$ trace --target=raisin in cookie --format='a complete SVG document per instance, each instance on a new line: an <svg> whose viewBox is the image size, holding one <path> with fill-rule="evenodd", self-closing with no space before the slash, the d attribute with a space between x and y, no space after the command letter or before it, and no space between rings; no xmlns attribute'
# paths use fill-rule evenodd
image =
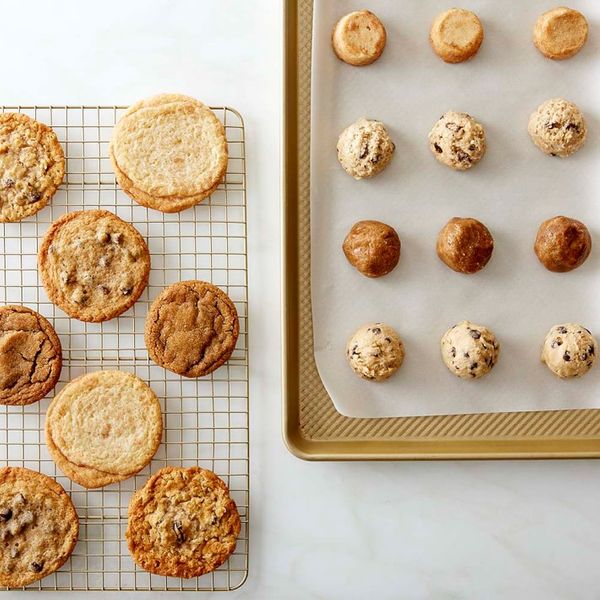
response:
<svg viewBox="0 0 600 600"><path fill-rule="evenodd" d="M145 241L136 229L110 212L102 210L70 212L56 220L46 233L38 254L38 262L42 283L51 301L72 317L83 321L94 322L105 321L123 313L135 303L147 285L150 268L150 256Z"/></svg>
<svg viewBox="0 0 600 600"><path fill-rule="evenodd" d="M438 15L431 26L430 35L430 42L435 53L447 63L459 63L469 59L477 53L483 40L484 34L482 25L477 15L470 11L458 8L453 8Z"/></svg>
<svg viewBox="0 0 600 600"><path fill-rule="evenodd" d="M27 307L10 305L0 307L0 404L13 405L23 405L32 403L44 397L56 384L60 376L62 365L62 352L60 342L53 327L44 317Z"/></svg>
<svg viewBox="0 0 600 600"><path fill-rule="evenodd" d="M135 562L143 569L157 575L188 578L200 576L215 570L234 552L242 524L235 503L231 498L226 484L214 472L198 467L185 468L177 467L165 467L150 477L146 484L132 496L129 506L126 536L129 550Z"/></svg>
<svg viewBox="0 0 600 600"><path fill-rule="evenodd" d="M494 246L494 241L492 235L485 225L476 219L455 217L450 219L438 235L436 250L439 257L448 267L457 272L468 274L472 274L484 268L490 260Z"/></svg>
<svg viewBox="0 0 600 600"><path fill-rule="evenodd" d="M194 98L177 94L162 94L141 101L131 106L116 125L109 149L109 153L118 183L129 196L141 205L164 212L178 212L199 203L214 192L226 173L228 158L228 152L224 127L210 108Z"/></svg>
<svg viewBox="0 0 600 600"><path fill-rule="evenodd" d="M400 239L396 231L391 226L378 221L366 220L355 223L343 242L343 251L349 263L365 276L375 278L385 275L392 271L399 261L401 249Z"/></svg>
<svg viewBox="0 0 600 600"><path fill-rule="evenodd" d="M539 228L534 245L534 250L541 263L549 270L555 272L567 272L577 268L583 264L591 252L592 240L588 229L583 223L577 220L562 216L557 216L542 223Z"/></svg>
<svg viewBox="0 0 600 600"><path fill-rule="evenodd" d="M578 107L572 102L559 98L544 101L531 115L528 126L528 131L535 145L546 154L555 157L567 157L574 153L584 145L587 134L587 127L583 115Z"/></svg>
<svg viewBox="0 0 600 600"><path fill-rule="evenodd" d="M357 180L373 177L384 169L390 162L396 148L382 122L361 118L349 126L340 134L337 145L337 153L339 162L346 172Z"/></svg>
<svg viewBox="0 0 600 600"><path fill-rule="evenodd" d="M443 362L452 374L463 379L474 379L479 378L489 373L496 363L500 352L500 346L493 332L486 327L467 321L462 321L447 330L441 339L440 343Z"/></svg>
<svg viewBox="0 0 600 600"><path fill-rule="evenodd" d="M45 207L56 191L63 179L65 171L65 157L61 146L53 130L49 127L23 114L11 113L0 114L0 222L14 222L33 215Z"/></svg>
<svg viewBox="0 0 600 600"><path fill-rule="evenodd" d="M435 124L429 134L429 143L431 151L439 162L455 170L463 171L469 169L479 162L485 154L486 146L485 132L481 124L477 122L467 113L447 111Z"/></svg>
<svg viewBox="0 0 600 600"><path fill-rule="evenodd" d="M364 66L373 63L380 57L384 50L386 42L386 30L382 23L376 15L366 9L347 14L338 21L332 33L332 44L335 54L341 60L353 66Z"/></svg>
<svg viewBox="0 0 600 600"><path fill-rule="evenodd" d="M588 40L588 24L584 15L577 11L566 7L558 7L542 14L535 23L533 34L533 42L543 55L550 59L559 60L567 59L577 54Z"/></svg>
<svg viewBox="0 0 600 600"><path fill-rule="evenodd" d="M87 488L96 488L129 478L149 463L159 447L162 434L162 419L160 405L156 396L149 386L135 375L119 371L101 371L84 375L68 383L52 401L46 414L46 442L49 452L59 468L72 480Z"/></svg>
<svg viewBox="0 0 600 600"><path fill-rule="evenodd" d="M350 366L355 373L364 379L374 381L382 381L389 378L399 369L403 362L405 353L403 343L399 335L391 326L381 323L370 323L359 328L349 340L346 347L346 355Z"/></svg>
<svg viewBox="0 0 600 600"><path fill-rule="evenodd" d="M145 329L145 341L151 359L163 367L175 373L188 377L198 377L203 376L215 370L226 362L234 351L239 332L239 322L235 305L223 290L207 282L191 280L177 283L167 288L154 300L147 315Z"/></svg>
<svg viewBox="0 0 600 600"><path fill-rule="evenodd" d="M76 544L79 531L79 522L77 514L69 496L59 484L48 476L24 468L12 467L0 468L0 539L2 547L0 554L0 585L14 588L25 586L58 570L70 556Z"/></svg>
<svg viewBox="0 0 600 600"><path fill-rule="evenodd" d="M596 341L589 330L579 324L573 323L565 323L553 326L545 338L541 355L541 359L554 374L563 379L583 376L592 368L596 359Z"/></svg>

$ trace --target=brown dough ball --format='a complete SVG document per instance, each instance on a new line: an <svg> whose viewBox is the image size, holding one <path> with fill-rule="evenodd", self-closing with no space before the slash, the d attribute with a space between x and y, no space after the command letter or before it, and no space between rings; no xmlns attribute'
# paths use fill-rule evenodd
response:
<svg viewBox="0 0 600 600"><path fill-rule="evenodd" d="M542 223L539 228L533 249L541 263L549 270L555 272L568 272L582 265L590 254L592 243L590 234L586 226L581 221L562 216L557 216Z"/></svg>
<svg viewBox="0 0 600 600"><path fill-rule="evenodd" d="M457 272L469 274L475 273L485 267L492 255L494 244L492 235L484 224L475 219L455 217L450 219L438 235L437 244L437 253L440 259L449 267Z"/></svg>
<svg viewBox="0 0 600 600"><path fill-rule="evenodd" d="M358 222L353 226L343 242L343 250L347 259L359 272L368 277L374 278L386 275L394 269L400 259L401 245L400 238L395 230L387 224L372 220L366 220Z"/></svg>

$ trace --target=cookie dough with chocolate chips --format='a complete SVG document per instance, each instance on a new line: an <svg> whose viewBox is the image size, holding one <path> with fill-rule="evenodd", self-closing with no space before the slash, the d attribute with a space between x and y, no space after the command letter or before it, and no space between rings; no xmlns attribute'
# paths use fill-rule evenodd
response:
<svg viewBox="0 0 600 600"><path fill-rule="evenodd" d="M528 131L532 140L545 154L555 157L567 157L579 150L585 144L587 133L587 127L582 112L574 103L561 98L554 98L544 102L531 114L528 126Z"/></svg>
<svg viewBox="0 0 600 600"><path fill-rule="evenodd" d="M349 364L353 371L362 378L371 381L382 381L389 378L399 369L403 362L405 353L403 343L397 332L390 326L383 323L371 323L362 326L354 334L347 343L346 354Z"/></svg>
<svg viewBox="0 0 600 600"><path fill-rule="evenodd" d="M557 216L542 223L539 228L533 249L541 263L549 270L555 272L568 272L582 265L591 253L592 242L590 234L586 226L578 220L562 216Z"/></svg>
<svg viewBox="0 0 600 600"><path fill-rule="evenodd" d="M372 177L381 172L390 162L395 150L395 146L382 122L361 118L350 125L340 134L337 145L337 153L339 162L346 172L357 180Z"/></svg>
<svg viewBox="0 0 600 600"><path fill-rule="evenodd" d="M533 42L543 55L550 59L559 60L567 59L577 54L588 40L588 23L583 14L573 9L565 7L558 7L542 13L536 22L533 33Z"/></svg>
<svg viewBox="0 0 600 600"><path fill-rule="evenodd" d="M497 362L500 350L500 346L494 333L486 327L465 320L448 329L441 339L441 351L443 362L451 373L460 378L467 379L476 379L488 374Z"/></svg>
<svg viewBox="0 0 600 600"><path fill-rule="evenodd" d="M553 326L545 338L541 355L541 359L554 374L563 379L583 376L590 370L596 361L597 347L596 341L589 330L579 324L573 323L566 323Z"/></svg>
<svg viewBox="0 0 600 600"><path fill-rule="evenodd" d="M348 64L355 66L365 66L374 62L380 57L384 50L386 42L386 30L379 18L367 9L349 13L338 21L332 33L332 46L337 57Z"/></svg>
<svg viewBox="0 0 600 600"><path fill-rule="evenodd" d="M480 161L485 154L486 142L484 128L468 114L463 112L447 111L435 124L429 134L429 143L431 151L439 162L455 170L461 171L468 170Z"/></svg>
<svg viewBox="0 0 600 600"><path fill-rule="evenodd" d="M454 217L445 225L438 235L437 244L437 254L444 263L454 271L467 274L472 274L484 268L490 260L494 246L494 241L492 235L484 224L473 218Z"/></svg>
<svg viewBox="0 0 600 600"><path fill-rule="evenodd" d="M67 213L53 223L44 237L38 256L38 262L42 283L51 301L73 318L90 322L101 322L122 314L134 304L147 285L150 268L150 256L145 241L135 228L112 213L104 210L89 210Z"/></svg>
<svg viewBox="0 0 600 600"><path fill-rule="evenodd" d="M359 272L368 277L375 278L385 275L393 270L399 261L401 249L400 239L396 231L390 226L381 222L372 220L358 221L351 229L343 243L343 250L347 259Z"/></svg>

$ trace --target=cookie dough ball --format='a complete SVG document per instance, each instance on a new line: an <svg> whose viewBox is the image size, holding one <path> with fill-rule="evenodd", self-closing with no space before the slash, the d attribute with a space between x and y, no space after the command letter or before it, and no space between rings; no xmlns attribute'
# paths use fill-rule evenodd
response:
<svg viewBox="0 0 600 600"><path fill-rule="evenodd" d="M341 134L338 140L337 147L338 160L347 173L358 180L371 177L379 173L388 165L392 158L395 146L382 122L361 118L346 128Z"/></svg>
<svg viewBox="0 0 600 600"><path fill-rule="evenodd" d="M376 15L366 9L347 14L338 21L332 33L332 43L333 49L338 58L347 63L354 66L364 66L373 63L380 57L384 50L386 42L386 31L382 23Z"/></svg>
<svg viewBox="0 0 600 600"><path fill-rule="evenodd" d="M454 217L443 227L438 236L436 249L439 257L448 267L457 272L471 274L483 269L490 260L494 246L493 236L484 224L473 218Z"/></svg>
<svg viewBox="0 0 600 600"><path fill-rule="evenodd" d="M550 59L561 60L569 58L577 54L586 42L588 37L588 24L584 15L577 11L566 7L559 7L541 14L534 27L533 40L535 45L543 55Z"/></svg>
<svg viewBox="0 0 600 600"><path fill-rule="evenodd" d="M375 278L385 275L392 271L399 261L401 250L401 243L397 232L390 226L382 222L371 220L365 220L358 222L353 226L343 242L343 250L347 259L359 272L368 277Z"/></svg>
<svg viewBox="0 0 600 600"><path fill-rule="evenodd" d="M541 359L555 375L561 378L572 378L582 376L590 370L596 359L596 342L590 331L581 325L574 323L565 323L552 327L545 338L541 355Z"/></svg>
<svg viewBox="0 0 600 600"><path fill-rule="evenodd" d="M370 323L359 328L347 343L346 354L350 366L356 374L366 380L379 381L387 379L399 369L404 359L404 346L397 332L391 326L381 323Z"/></svg>
<svg viewBox="0 0 600 600"><path fill-rule="evenodd" d="M448 111L438 120L429 134L429 144L432 152L438 161L455 170L463 171L469 169L480 161L486 151L486 142L484 130L481 124L477 123L471 116L466 113Z"/></svg>
<svg viewBox="0 0 600 600"><path fill-rule="evenodd" d="M585 144L587 129L583 115L577 106L571 102L560 98L544 101L531 116L528 125L528 131L534 143L546 154L563 158L573 154Z"/></svg>
<svg viewBox="0 0 600 600"><path fill-rule="evenodd" d="M435 53L447 63L460 63L474 56L480 48L484 35L482 24L476 15L470 11L458 8L453 8L438 15L431 26L430 35L430 42Z"/></svg>
<svg viewBox="0 0 600 600"><path fill-rule="evenodd" d="M555 272L568 272L582 265L590 254L592 243L590 234L586 226L581 221L562 216L557 216L542 223L539 228L533 249L541 263L549 270Z"/></svg>
<svg viewBox="0 0 600 600"><path fill-rule="evenodd" d="M465 320L450 328L441 338L441 352L444 363L451 373L463 379L475 379L486 375L496 363L501 349L494 333L484 326L475 324Z"/></svg>

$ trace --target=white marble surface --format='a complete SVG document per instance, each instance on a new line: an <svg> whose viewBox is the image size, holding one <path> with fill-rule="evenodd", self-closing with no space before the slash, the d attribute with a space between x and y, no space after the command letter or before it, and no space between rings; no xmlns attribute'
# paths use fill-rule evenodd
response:
<svg viewBox="0 0 600 600"><path fill-rule="evenodd" d="M251 290L251 448L252 468L250 577L239 591L214 597L279 600L296 599L496 599L600 599L599 563L600 559L600 461L455 463L361 463L309 464L289 455L281 439L279 311L279 154L281 6L277 0L105 0L98 2L12 0L2 3L2 80L0 96L3 103L28 102L128 102L163 89L187 92L214 103L227 103L239 109L246 118L248 145ZM178 594L152 594L153 598L176 598ZM29 594L12 593L10 598L33 597Z"/></svg>

